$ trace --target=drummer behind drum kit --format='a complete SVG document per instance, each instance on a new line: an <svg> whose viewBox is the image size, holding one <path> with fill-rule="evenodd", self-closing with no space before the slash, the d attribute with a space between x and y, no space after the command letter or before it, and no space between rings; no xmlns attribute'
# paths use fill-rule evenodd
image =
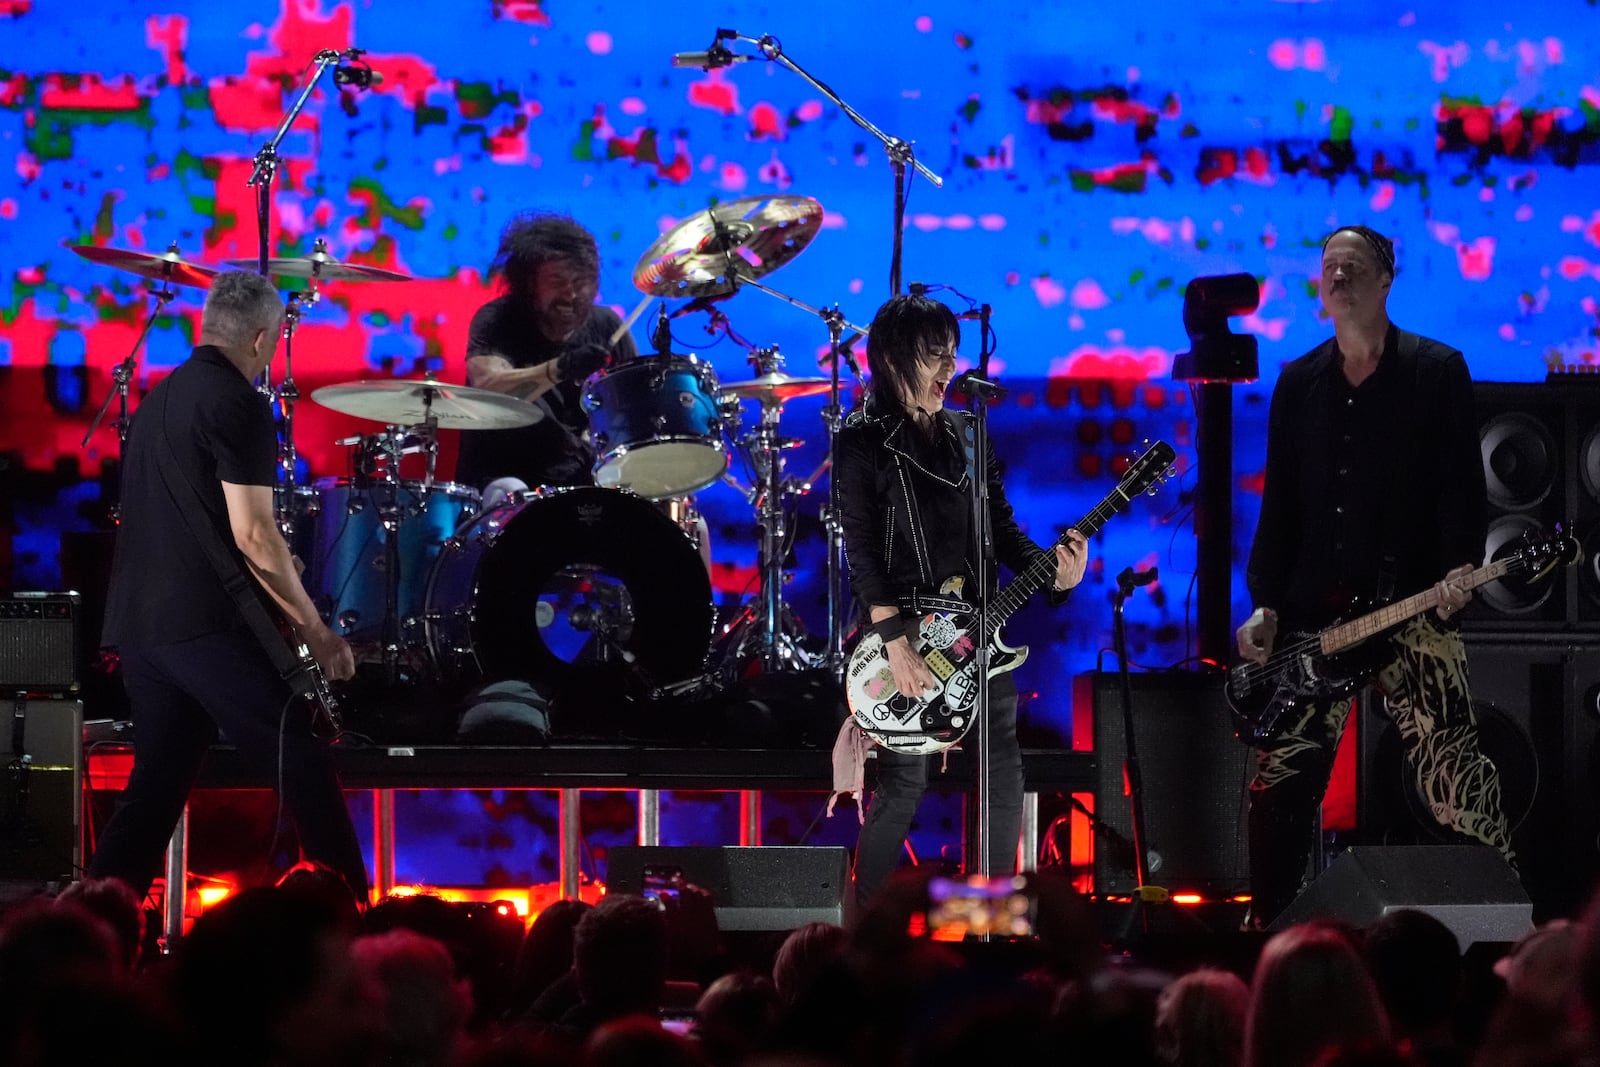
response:
<svg viewBox="0 0 1600 1067"><path fill-rule="evenodd" d="M834 311L814 309L755 280L792 260L821 229L822 205L804 197L749 197L697 213L662 236L639 260L633 280L646 296L616 333L618 338L653 299L694 298L671 317L705 310L710 325L746 348L756 377L724 385L703 360L673 354L665 309L656 330L656 353L609 367L590 379L581 396L596 457L594 487L530 489L484 505L475 488L435 478L439 430L502 429L533 424L545 415L539 406L504 394L429 379L350 382L317 389L311 398L322 407L382 424L382 429L337 441L350 448L349 475L295 485L293 335L302 310L316 304L324 282L402 282L409 275L336 260L319 239L310 256L267 260L267 274L310 283L286 297L284 378L261 386L281 415L280 481L276 497L280 527L306 566L305 585L333 630L349 637L361 660L382 659L386 681L454 684L505 678L556 682L626 675L658 696L724 685L753 672L843 667L838 525L830 507L822 515L829 542L829 631L826 649L807 648L803 629L783 601L784 563L792 522L788 501L813 487L784 474L783 453L802 442L777 433L783 406L796 398L829 394L824 416L830 439L841 423L839 362L854 363L842 334L864 335ZM718 633L706 557L698 544L692 494L725 479L736 448L757 482L745 492L761 526L759 590ZM832 340L834 375L807 379L786 374L776 348L756 348L737 335L714 304L747 284L821 317ZM207 288L217 271L179 258L175 245L162 255L77 245L83 258L163 282L148 320L89 431L91 436L115 396L119 401L118 434L126 437L128 387L144 337L178 285ZM742 435L741 401L757 401L760 418ZM401 477L402 459L423 456L423 478Z"/></svg>

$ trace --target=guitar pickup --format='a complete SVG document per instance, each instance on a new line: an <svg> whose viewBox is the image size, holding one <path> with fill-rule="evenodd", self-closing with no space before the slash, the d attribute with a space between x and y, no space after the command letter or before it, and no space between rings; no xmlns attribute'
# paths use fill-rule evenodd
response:
<svg viewBox="0 0 1600 1067"><path fill-rule="evenodd" d="M940 650L930 650L924 653L924 660L941 682L949 679L955 673L956 668Z"/></svg>

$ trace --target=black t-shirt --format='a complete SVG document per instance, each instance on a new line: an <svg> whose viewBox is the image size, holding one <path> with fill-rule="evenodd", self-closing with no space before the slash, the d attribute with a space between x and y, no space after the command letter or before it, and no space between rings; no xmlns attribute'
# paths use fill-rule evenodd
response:
<svg viewBox="0 0 1600 1067"><path fill-rule="evenodd" d="M455 480L479 488L496 477L518 477L530 486L593 485L594 454L587 440L588 418L581 406L582 382L561 382L532 402L544 410L546 418L533 425L506 430L475 430L462 432ZM585 322L567 343L550 342L509 296L501 296L480 307L469 328L467 357L499 353L520 370L556 358L569 349L595 343L605 347L622 319L609 308L593 306ZM613 362L635 358L638 352L631 336L626 333L612 351Z"/></svg>
<svg viewBox="0 0 1600 1067"><path fill-rule="evenodd" d="M209 522L244 569L245 563L234 542L221 482L272 487L276 477L277 439L269 403L219 349L201 345L144 399L131 425L123 461L121 517L108 596L102 643L124 647L162 645L243 626L242 617L167 489L160 467L167 452L158 445L164 433L180 468L204 504L203 522Z"/></svg>

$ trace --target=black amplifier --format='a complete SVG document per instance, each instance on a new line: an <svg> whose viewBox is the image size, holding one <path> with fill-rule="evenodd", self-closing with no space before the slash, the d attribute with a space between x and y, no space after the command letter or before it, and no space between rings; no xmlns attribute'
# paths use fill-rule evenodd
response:
<svg viewBox="0 0 1600 1067"><path fill-rule="evenodd" d="M81 595L75 592L54 593L22 591L0 594L0 695L21 691L37 693L72 693L79 689L79 617L81 613Z"/></svg>

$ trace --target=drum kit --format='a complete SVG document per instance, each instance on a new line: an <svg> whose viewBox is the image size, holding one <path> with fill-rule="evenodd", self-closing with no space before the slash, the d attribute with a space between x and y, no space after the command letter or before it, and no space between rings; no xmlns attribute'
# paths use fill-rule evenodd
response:
<svg viewBox="0 0 1600 1067"><path fill-rule="evenodd" d="M281 530L304 563L307 588L334 632L346 635L365 661L381 661L386 683L470 684L478 679L522 678L528 681L626 675L656 696L719 688L756 672L843 669L840 528L831 506L822 508L827 533L829 616L827 643L817 648L784 600L785 562L796 503L831 464L831 440L841 423L840 361L854 369L850 344L864 334L837 311L816 309L761 283L764 277L799 255L821 229L822 207L814 198L770 195L726 202L687 218L658 239L636 264L633 283L645 296L622 325L620 336L654 300L688 299L671 317L702 310L710 316L708 330L724 332L747 349L754 374L749 380L721 383L708 362L672 353L668 316L662 305L654 354L614 364L591 377L581 392L595 457L594 486L538 487L484 502L475 488L435 477L440 430L504 429L532 424L546 414L532 402L482 389L432 379L357 381L317 388L310 398L321 407L382 425L374 431L336 441L350 450L349 474L296 485L292 334L325 283L400 283L409 275L338 260L319 239L309 256L266 259L267 274L307 286L286 295L284 378L259 387L273 402L281 423L280 482L276 498ZM759 589L719 627L692 497L720 480L742 489L760 528ZM833 373L830 377L794 377L777 349L744 343L715 304L749 285L818 316L830 334ZM207 288L218 269L184 260L175 246L160 254L78 245L83 258L162 283L133 353L113 372L114 385L88 432L92 435L115 397L121 401L116 426L125 441L127 401L136 355L157 314L177 295L174 286ZM830 458L809 480L786 476L784 454L802 443L779 433L785 404L802 397L826 396ZM755 484L746 489L729 473L731 459L739 455ZM401 461L420 455L422 477L403 477ZM747 429L741 405L752 401L760 410Z"/></svg>

